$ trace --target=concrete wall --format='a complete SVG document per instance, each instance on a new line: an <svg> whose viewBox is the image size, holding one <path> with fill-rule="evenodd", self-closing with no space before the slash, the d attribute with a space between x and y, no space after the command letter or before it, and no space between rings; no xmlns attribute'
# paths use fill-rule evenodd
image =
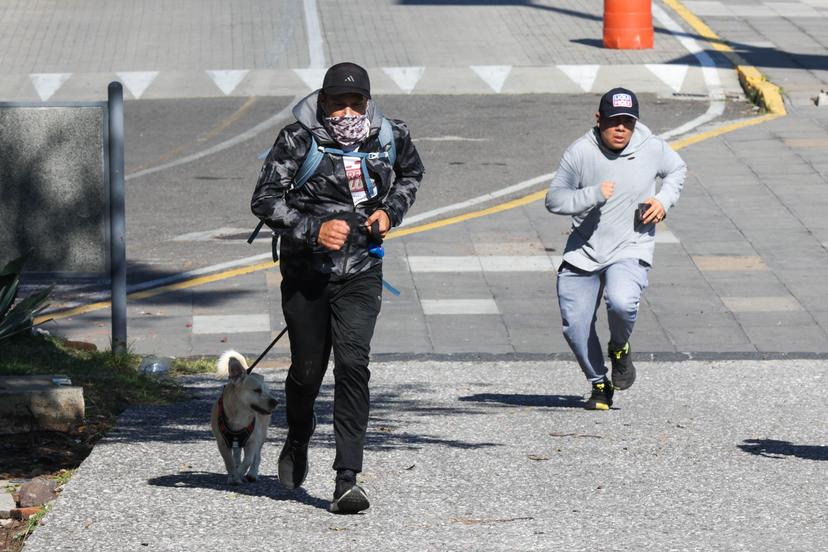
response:
<svg viewBox="0 0 828 552"><path fill-rule="evenodd" d="M105 176L105 144L104 140L105 106L63 107L50 106L28 107L0 104L0 265L30 249L32 254L26 266L27 272L70 273L105 276L108 271L108 193Z"/></svg>

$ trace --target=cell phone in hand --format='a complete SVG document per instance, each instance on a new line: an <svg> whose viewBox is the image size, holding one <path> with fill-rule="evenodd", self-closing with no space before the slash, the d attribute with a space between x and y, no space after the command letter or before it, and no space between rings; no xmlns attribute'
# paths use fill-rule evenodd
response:
<svg viewBox="0 0 828 552"><path fill-rule="evenodd" d="M650 206L650 204L644 203L639 203L635 211L634 220L634 226L637 227L641 225L644 217Z"/></svg>

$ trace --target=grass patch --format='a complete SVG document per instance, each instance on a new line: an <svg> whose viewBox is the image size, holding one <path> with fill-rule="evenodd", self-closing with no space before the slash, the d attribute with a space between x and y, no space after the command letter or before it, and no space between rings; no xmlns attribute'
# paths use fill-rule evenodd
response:
<svg viewBox="0 0 828 552"><path fill-rule="evenodd" d="M51 505L47 505L40 510L40 511L28 518L24 529L14 537L14 539L22 542L30 535L34 532L35 528L39 525L41 521L51 509Z"/></svg>
<svg viewBox="0 0 828 552"><path fill-rule="evenodd" d="M73 435L41 431L4 438L0 444L0 477L28 477L43 474L55 475L62 470L73 470L87 456L95 442L113 426L122 411L131 405L167 404L189 398L177 379L177 375L213 372L215 367L210 360L175 359L168 377L152 377L139 373L141 357L137 354L78 350L59 338L26 334L0 341L0 375L64 375L70 378L74 386L82 386L86 410L84 423Z"/></svg>
<svg viewBox="0 0 828 552"><path fill-rule="evenodd" d="M146 376L139 372L141 357L135 354L78 350L65 341L54 337L32 335L27 332L0 341L0 376L49 375L67 375L74 385L83 387L85 410L84 423L73 433L37 431L13 435L3 435L0 441L0 479L28 478L43 475L57 480L60 485L65 485L71 478L75 470L88 455L97 441L112 427L123 410L131 405L165 404L187 399L187 393L175 376L179 375L215 372L214 359L177 359L172 362L169 376L161 377ZM19 551L48 511L48 507L26 521L0 531L0 550ZM7 485L7 490L14 491L16 487Z"/></svg>
<svg viewBox="0 0 828 552"><path fill-rule="evenodd" d="M182 388L174 379L147 377L138 372L141 358L136 354L77 350L66 346L65 342L59 338L24 335L0 343L0 375L34 375L57 374L68 376L74 385L83 387L87 418L103 418L113 420L130 404L164 404L184 398Z"/></svg>

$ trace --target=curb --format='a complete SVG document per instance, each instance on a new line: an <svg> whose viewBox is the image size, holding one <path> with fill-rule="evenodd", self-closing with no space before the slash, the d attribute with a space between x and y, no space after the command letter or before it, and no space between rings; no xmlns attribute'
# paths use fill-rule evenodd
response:
<svg viewBox="0 0 828 552"><path fill-rule="evenodd" d="M713 48L727 57L735 67L740 82L747 96L770 113L777 116L783 116L787 114L779 87L770 81L755 67L750 65L707 25L678 0L663 0L665 4L678 14L682 19L711 44Z"/></svg>

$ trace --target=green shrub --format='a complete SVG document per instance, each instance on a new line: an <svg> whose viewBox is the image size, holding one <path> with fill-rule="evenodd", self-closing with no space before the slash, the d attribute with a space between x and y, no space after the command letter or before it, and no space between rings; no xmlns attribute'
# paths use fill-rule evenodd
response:
<svg viewBox="0 0 828 552"><path fill-rule="evenodd" d="M0 271L0 341L30 329L34 326L34 317L48 306L47 300L54 286L35 292L15 303L19 285L20 274L27 258L24 255L7 263Z"/></svg>

